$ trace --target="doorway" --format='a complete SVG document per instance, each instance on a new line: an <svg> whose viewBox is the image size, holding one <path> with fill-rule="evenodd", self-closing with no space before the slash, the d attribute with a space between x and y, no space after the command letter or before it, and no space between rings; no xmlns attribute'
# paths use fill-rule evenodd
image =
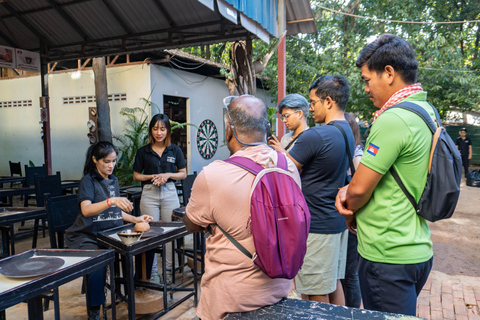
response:
<svg viewBox="0 0 480 320"><path fill-rule="evenodd" d="M170 120L180 123L187 123L187 104L188 98L164 95L164 113L168 116ZM188 156L188 151L187 126L173 130L172 129L171 138L171 142L176 145L180 147L184 155L187 166L187 174L189 161Z"/></svg>

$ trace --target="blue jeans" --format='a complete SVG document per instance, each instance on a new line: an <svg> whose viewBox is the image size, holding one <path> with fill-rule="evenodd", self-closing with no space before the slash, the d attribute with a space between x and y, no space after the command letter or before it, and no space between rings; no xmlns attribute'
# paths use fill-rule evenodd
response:
<svg viewBox="0 0 480 320"><path fill-rule="evenodd" d="M359 277L363 302L365 309L396 313L414 316L416 315L416 307L417 297L427 280L432 267L433 257L426 262L414 264L391 264L374 262L367 260L360 256L359 267Z"/></svg>
<svg viewBox="0 0 480 320"><path fill-rule="evenodd" d="M345 306L351 307L360 308L362 298L360 290L360 285L359 281L358 272L359 255L357 249L358 241L356 235L350 232L349 231L348 237L347 258L346 263L345 278L341 280L342 287L344 292L345 300Z"/></svg>

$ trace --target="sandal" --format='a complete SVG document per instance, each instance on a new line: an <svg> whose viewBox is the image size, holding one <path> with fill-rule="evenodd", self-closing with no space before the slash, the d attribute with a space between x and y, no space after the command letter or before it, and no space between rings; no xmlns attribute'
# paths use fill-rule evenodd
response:
<svg viewBox="0 0 480 320"><path fill-rule="evenodd" d="M156 283L160 283L161 282L161 278L158 272L154 273L152 273L150 280L150 282Z"/></svg>
<svg viewBox="0 0 480 320"><path fill-rule="evenodd" d="M170 270L166 270L166 284L168 285L172 284L173 280L173 278L172 271ZM160 284L163 284L163 279L164 278L160 277Z"/></svg>

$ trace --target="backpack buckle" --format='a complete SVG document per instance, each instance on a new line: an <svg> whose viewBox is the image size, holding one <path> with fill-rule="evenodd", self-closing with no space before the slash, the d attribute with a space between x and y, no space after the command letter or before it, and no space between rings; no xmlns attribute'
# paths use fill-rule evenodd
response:
<svg viewBox="0 0 480 320"><path fill-rule="evenodd" d="M255 251L251 259L253 261L257 258L257 254Z"/></svg>

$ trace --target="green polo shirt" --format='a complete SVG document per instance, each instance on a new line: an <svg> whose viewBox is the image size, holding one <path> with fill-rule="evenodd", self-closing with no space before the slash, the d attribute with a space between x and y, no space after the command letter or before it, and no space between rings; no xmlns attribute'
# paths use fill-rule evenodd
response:
<svg viewBox="0 0 480 320"><path fill-rule="evenodd" d="M427 170L432 139L432 134L425 122L418 115L403 109L396 108L387 110L380 115L372 126L361 161L362 164L383 175L367 204L358 211L356 216L358 232L358 251L363 258L376 262L396 264L411 264L425 262L433 256L433 251L429 228L425 219L419 216L390 173L389 168L393 165L407 189L418 202L425 187L427 176ZM409 101L414 102L423 107L435 120L435 114L432 108L426 101L427 92L420 92L412 95L401 101Z"/></svg>

